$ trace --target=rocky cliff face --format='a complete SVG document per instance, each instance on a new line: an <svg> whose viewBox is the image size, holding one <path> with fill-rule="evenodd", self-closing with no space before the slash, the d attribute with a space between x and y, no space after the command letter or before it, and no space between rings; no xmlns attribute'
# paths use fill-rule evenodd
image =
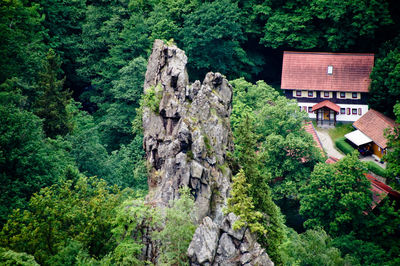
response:
<svg viewBox="0 0 400 266"><path fill-rule="evenodd" d="M177 198L179 187L188 186L195 196L196 210L199 226L196 231L188 251L192 265L273 265L267 255L254 239L248 230L244 229L237 231L232 230L232 224L236 218L234 214L224 215L222 211L225 205L230 189L231 171L226 162L227 152L233 151L233 141L230 126L230 120L232 97L232 88L224 77L218 73L208 73L201 84L199 80L190 85L186 69L187 58L184 52L175 46L167 46L161 40L156 40L148 64L143 92L148 96L143 112L144 146L150 170L148 182L149 186L148 202L156 206L168 206L170 200Z"/></svg>

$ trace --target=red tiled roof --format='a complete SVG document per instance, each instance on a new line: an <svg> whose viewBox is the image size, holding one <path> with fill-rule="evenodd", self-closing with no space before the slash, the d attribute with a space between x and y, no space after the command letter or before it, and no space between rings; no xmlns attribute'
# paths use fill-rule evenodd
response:
<svg viewBox="0 0 400 266"><path fill-rule="evenodd" d="M325 100L321 102L316 104L312 107L312 111L315 111L323 107L326 107L332 110L333 110L338 113L340 112L340 106L328 100Z"/></svg>
<svg viewBox="0 0 400 266"><path fill-rule="evenodd" d="M329 53L315 52L295 52L285 51L283 57L282 75L281 84L281 89L302 90L337 91L352 92L368 92L370 81L369 77L374 63L374 54ZM327 74L328 66L333 66L333 72L331 76Z"/></svg>
<svg viewBox="0 0 400 266"><path fill-rule="evenodd" d="M363 116L353 123L353 126L369 137L371 139L379 146L383 149L387 147L387 140L384 136L384 132L386 128L394 129L395 125L395 121L376 111L371 109L367 112Z"/></svg>
<svg viewBox="0 0 400 266"><path fill-rule="evenodd" d="M373 210L376 206L378 204L389 194L398 199L400 199L400 193L394 190L389 186L378 180L371 175L369 174L364 174L371 183L371 189L373 196L373 201L371 205L371 207Z"/></svg>
<svg viewBox="0 0 400 266"><path fill-rule="evenodd" d="M400 194L398 191L391 189L393 188L389 186L380 181L371 175L369 174L365 174L365 175L370 182L381 190L385 192L386 194L390 194L394 197L398 199L400 199Z"/></svg>
<svg viewBox="0 0 400 266"><path fill-rule="evenodd" d="M311 134L315 142L317 147L322 151L323 151L323 149L322 144L320 140L312 123L313 122L306 122L304 126L305 131Z"/></svg>
<svg viewBox="0 0 400 266"><path fill-rule="evenodd" d="M337 163L335 162L339 161L339 159L331 156L329 156L329 158L324 162L328 164Z"/></svg>

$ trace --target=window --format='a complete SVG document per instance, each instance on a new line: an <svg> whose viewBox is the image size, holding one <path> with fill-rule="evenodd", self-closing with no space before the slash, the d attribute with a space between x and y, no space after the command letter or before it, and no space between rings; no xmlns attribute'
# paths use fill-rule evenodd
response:
<svg viewBox="0 0 400 266"><path fill-rule="evenodd" d="M329 92L324 92L324 97L329 97Z"/></svg>
<svg viewBox="0 0 400 266"><path fill-rule="evenodd" d="M302 91L296 91L296 96L300 97L302 95Z"/></svg>
<svg viewBox="0 0 400 266"><path fill-rule="evenodd" d="M361 115L362 115L362 108L358 108L358 114Z"/></svg>
<svg viewBox="0 0 400 266"><path fill-rule="evenodd" d="M347 114L350 115L351 113L351 108L347 108Z"/></svg>
<svg viewBox="0 0 400 266"><path fill-rule="evenodd" d="M345 92L340 92L340 98L345 98Z"/></svg>
<svg viewBox="0 0 400 266"><path fill-rule="evenodd" d="M352 114L355 115L357 115L358 111L357 113L358 110L355 108L352 109Z"/></svg>
<svg viewBox="0 0 400 266"><path fill-rule="evenodd" d="M352 98L357 98L357 93L352 93Z"/></svg>
<svg viewBox="0 0 400 266"><path fill-rule="evenodd" d="M303 111L307 112L307 106L303 106Z"/></svg>
<svg viewBox="0 0 400 266"><path fill-rule="evenodd" d="M327 73L328 75L332 75L333 73L333 66L329 65L327 69Z"/></svg>
<svg viewBox="0 0 400 266"><path fill-rule="evenodd" d="M312 113L312 107L308 107L308 112L311 113Z"/></svg>
<svg viewBox="0 0 400 266"><path fill-rule="evenodd" d="M340 108L340 114L345 114L345 108Z"/></svg>
<svg viewBox="0 0 400 266"><path fill-rule="evenodd" d="M308 91L308 97L313 97L313 91Z"/></svg>

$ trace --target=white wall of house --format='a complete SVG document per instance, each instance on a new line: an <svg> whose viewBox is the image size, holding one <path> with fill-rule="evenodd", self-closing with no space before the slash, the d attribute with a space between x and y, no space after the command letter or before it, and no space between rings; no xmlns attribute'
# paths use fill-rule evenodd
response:
<svg viewBox="0 0 400 266"><path fill-rule="evenodd" d="M343 114L339 113L336 117L337 121L349 122L353 122L357 120L368 111L368 105L350 104L336 104L345 110L345 114ZM298 102L298 105L301 109L302 110L306 111L311 119L316 119L316 114L310 111L309 113L309 111L316 103L306 103ZM357 114L352 113L355 109L357 112Z"/></svg>

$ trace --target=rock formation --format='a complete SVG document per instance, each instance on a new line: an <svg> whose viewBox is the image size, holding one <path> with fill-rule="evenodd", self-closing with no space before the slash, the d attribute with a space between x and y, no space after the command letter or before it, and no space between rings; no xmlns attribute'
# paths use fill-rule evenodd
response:
<svg viewBox="0 0 400 266"><path fill-rule="evenodd" d="M195 198L196 210L199 225L188 250L188 255L192 265L273 265L267 255L247 229L235 231L231 227L236 218L234 214L224 215L222 210L225 206L230 189L231 171L226 161L227 153L233 151L233 141L230 126L230 120L232 97L232 88L224 77L219 73L208 73L203 82L197 81L190 85L186 68L187 58L184 52L173 45L168 47L161 40L156 40L148 64L145 80L144 91L147 96L143 112L144 146L150 171L148 182L149 186L148 203L161 207L168 206L170 200L178 198L178 189L183 186L189 186Z"/></svg>

